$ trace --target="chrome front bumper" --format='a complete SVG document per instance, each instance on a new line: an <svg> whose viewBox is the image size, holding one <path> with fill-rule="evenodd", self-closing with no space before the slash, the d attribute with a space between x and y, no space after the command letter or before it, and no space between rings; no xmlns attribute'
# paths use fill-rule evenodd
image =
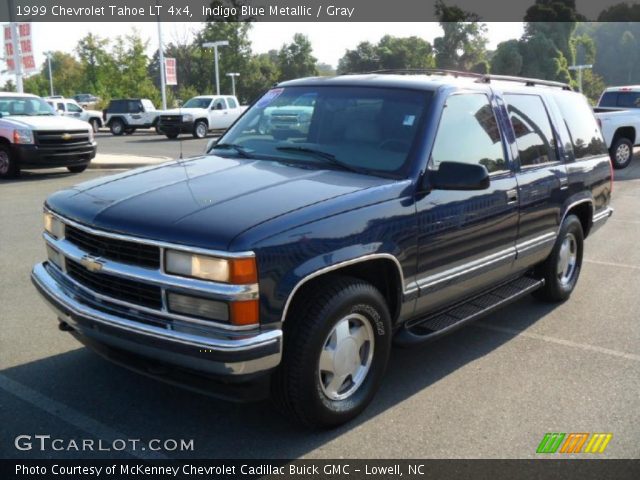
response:
<svg viewBox="0 0 640 480"><path fill-rule="evenodd" d="M98 298L91 302L70 284L65 284L63 273L46 261L34 267L31 277L34 284L61 321L72 329L74 334L86 337L91 343L103 345L141 357L157 361L161 363L211 375L234 378L268 372L280 363L282 352L282 331L278 329L256 332L232 332L216 331L195 333L168 328L146 321L140 312L130 312L117 306L101 303Z"/></svg>

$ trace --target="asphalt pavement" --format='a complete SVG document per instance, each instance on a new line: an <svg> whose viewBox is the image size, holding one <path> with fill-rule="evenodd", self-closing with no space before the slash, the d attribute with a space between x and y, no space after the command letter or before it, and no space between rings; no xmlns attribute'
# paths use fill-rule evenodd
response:
<svg viewBox="0 0 640 480"><path fill-rule="evenodd" d="M55 318L28 280L31 267L46 256L42 239L42 201L51 193L81 181L93 179L111 172L90 170L76 176L61 170L24 174L20 180L0 182L0 420L0 457L23 458L131 457L228 458L535 458L538 445L546 432L609 432L614 435L602 458L640 458L640 252L640 158L627 169L616 173L613 203L615 213L605 226L587 240L584 264L578 285L570 301L555 306L527 298L437 342L413 350L394 349L385 381L370 407L358 419L333 431L306 432L274 412L269 402L238 404L224 402L151 380L109 363L79 345L69 334L58 331ZM17 450L14 445L15 436L45 434L64 439L193 439L193 451L151 452L147 451L97 452ZM122 139L99 135L100 148L115 154L140 150L170 156L179 151L179 142L138 133ZM206 142L184 138L183 154L201 152Z"/></svg>
<svg viewBox="0 0 640 480"><path fill-rule="evenodd" d="M98 154L147 156L148 157L173 158L179 158L181 154L185 158L200 155L204 152L208 141L218 136L210 132L207 138L201 139L195 139L191 134L182 134L176 139L169 139L162 135L158 135L152 130L139 130L130 135L114 136L107 129L102 129L96 135L98 146Z"/></svg>

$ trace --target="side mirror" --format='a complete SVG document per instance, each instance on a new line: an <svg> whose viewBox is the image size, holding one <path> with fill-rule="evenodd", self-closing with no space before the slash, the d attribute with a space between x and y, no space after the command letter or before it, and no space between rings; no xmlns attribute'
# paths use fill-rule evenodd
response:
<svg viewBox="0 0 640 480"><path fill-rule="evenodd" d="M439 190L483 190L489 188L490 184L489 174L485 166L477 164L470 164L458 162L441 162L438 169L439 170L429 171L426 178L428 186L432 189Z"/></svg>

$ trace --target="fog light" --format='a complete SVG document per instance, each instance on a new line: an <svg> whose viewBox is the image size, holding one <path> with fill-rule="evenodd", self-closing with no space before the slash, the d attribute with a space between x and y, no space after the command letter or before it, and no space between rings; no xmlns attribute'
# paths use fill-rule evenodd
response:
<svg viewBox="0 0 640 480"><path fill-rule="evenodd" d="M64 262L64 256L58 251L53 248L47 244L46 247L48 260L55 265L61 270L63 270Z"/></svg>
<svg viewBox="0 0 640 480"><path fill-rule="evenodd" d="M171 312L210 320L228 322L229 320L229 309L227 304L223 302L193 296L174 293L168 293L167 299L168 303L168 307Z"/></svg>

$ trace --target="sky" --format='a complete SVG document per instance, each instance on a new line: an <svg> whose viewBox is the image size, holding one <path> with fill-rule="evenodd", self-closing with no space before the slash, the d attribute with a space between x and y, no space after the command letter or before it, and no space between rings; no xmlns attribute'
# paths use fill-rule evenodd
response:
<svg viewBox="0 0 640 480"><path fill-rule="evenodd" d="M441 35L441 30L437 23L370 23L344 22L340 23L312 22L297 23L293 22L279 23L254 23L250 33L253 51L257 53L261 53L280 48L284 43L290 42L295 33L304 33L309 37L313 46L314 55L320 62L330 64L335 68L347 49L353 49L362 41L376 42L384 35L388 35L403 37L415 35L432 42L435 37ZM126 23L89 23L39 22L32 25L33 48L36 54L36 65L40 65L45 61L44 51L57 50L72 53L79 39L90 32L103 37L113 37L130 33L133 28L137 28L142 37L149 39L149 54L156 50L158 45L157 24L152 22ZM489 48L494 49L499 42L521 36L523 29L522 22L488 22ZM201 26L196 23L162 23L163 41L168 43L175 39L189 38L194 30ZM0 85L4 83L10 76L0 73ZM7 66L0 60L0 70L4 70ZM224 46L219 51L224 56Z"/></svg>

